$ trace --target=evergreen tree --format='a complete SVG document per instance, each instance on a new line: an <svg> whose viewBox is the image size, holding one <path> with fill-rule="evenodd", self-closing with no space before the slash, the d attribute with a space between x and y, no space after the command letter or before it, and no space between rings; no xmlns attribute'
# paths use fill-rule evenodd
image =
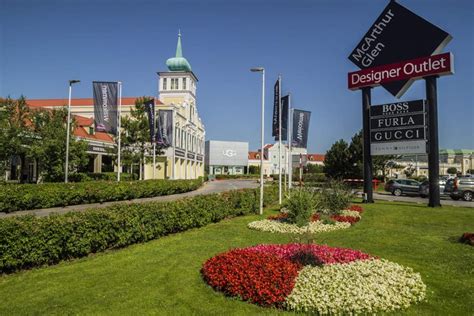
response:
<svg viewBox="0 0 474 316"><path fill-rule="evenodd" d="M328 177L340 179L344 178L348 175L349 167L351 159L349 151L348 145L343 139L339 139L326 153L325 160L324 171Z"/></svg>

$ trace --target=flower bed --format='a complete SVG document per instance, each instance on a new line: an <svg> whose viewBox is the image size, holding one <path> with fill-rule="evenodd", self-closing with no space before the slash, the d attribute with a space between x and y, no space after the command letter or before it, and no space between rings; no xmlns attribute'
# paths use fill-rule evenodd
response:
<svg viewBox="0 0 474 316"><path fill-rule="evenodd" d="M228 295L263 306L272 306L289 310L323 314L348 314L373 313L396 310L407 307L424 299L426 288L419 275L410 269L386 260L377 258L356 250L311 244L288 244L284 245L260 245L242 249L235 249L218 255L206 261L201 271L204 279L211 287Z"/></svg>
<svg viewBox="0 0 474 316"><path fill-rule="evenodd" d="M352 205L346 210L342 210L340 215L333 215L328 218L335 223L327 223L321 219L321 216L318 212L311 215L310 221L307 225L300 227L294 224L288 222L288 214L283 212L275 215L270 215L266 219L249 223L248 226L251 229L275 233L291 233L295 234L314 233L326 232L348 228L352 225L358 222L361 218L361 214L363 210L360 206Z"/></svg>

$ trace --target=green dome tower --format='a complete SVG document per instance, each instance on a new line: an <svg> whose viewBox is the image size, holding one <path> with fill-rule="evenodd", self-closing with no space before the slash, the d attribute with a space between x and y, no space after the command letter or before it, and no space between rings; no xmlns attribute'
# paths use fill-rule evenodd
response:
<svg viewBox="0 0 474 316"><path fill-rule="evenodd" d="M168 59L166 62L167 68L168 66L169 71L186 72L190 72L192 71L191 66L188 61L184 58L182 54L181 39L181 34L179 31L178 38L178 39L176 51L176 56Z"/></svg>

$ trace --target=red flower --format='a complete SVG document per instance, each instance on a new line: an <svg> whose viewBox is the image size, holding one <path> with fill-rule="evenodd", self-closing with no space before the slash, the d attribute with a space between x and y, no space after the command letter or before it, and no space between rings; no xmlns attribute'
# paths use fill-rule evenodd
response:
<svg viewBox="0 0 474 316"><path fill-rule="evenodd" d="M360 213L364 212L363 211L363 208L361 206L355 205L351 205L349 208L350 211L356 211Z"/></svg>
<svg viewBox="0 0 474 316"><path fill-rule="evenodd" d="M280 258L274 254L257 252L247 249L237 249L226 253L221 254L206 261L201 271L205 281L212 287L225 293L231 296L238 296L244 300L264 306L279 306L291 292L294 286L298 271L298 265L289 260Z"/></svg>
<svg viewBox="0 0 474 316"><path fill-rule="evenodd" d="M351 224L354 224L360 220L360 218L358 217L349 216L339 215L334 215L330 217L332 218L331 219L335 221L342 222L347 222Z"/></svg>

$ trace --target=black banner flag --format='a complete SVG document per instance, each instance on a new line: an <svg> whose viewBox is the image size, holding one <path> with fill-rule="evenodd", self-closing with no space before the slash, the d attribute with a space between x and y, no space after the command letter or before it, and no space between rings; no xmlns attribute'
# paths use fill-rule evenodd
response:
<svg viewBox="0 0 474 316"><path fill-rule="evenodd" d="M288 95L281 98L282 119L282 129L281 133L282 135L281 137L282 141L285 141L289 138L287 137L288 131L288 122L290 99L289 95ZM275 139L278 139L278 135L277 133L277 138Z"/></svg>
<svg viewBox="0 0 474 316"><path fill-rule="evenodd" d="M155 128L155 103L154 99L151 99L143 103L146 111L148 114L149 121L150 137L150 142L153 143L155 142L155 137L156 133Z"/></svg>
<svg viewBox="0 0 474 316"><path fill-rule="evenodd" d="M157 142L157 144L163 147L168 147L172 146L173 142L173 110L159 110L158 114Z"/></svg>
<svg viewBox="0 0 474 316"><path fill-rule="evenodd" d="M312 112L294 109L293 112L293 117L292 140L292 146L294 147L307 148L308 134L310 117Z"/></svg>
<svg viewBox="0 0 474 316"><path fill-rule="evenodd" d="M272 136L276 138L278 141L279 131L278 133L279 123L279 103L281 95L280 92L280 79L278 79L275 84L274 87L274 106L273 110L272 131Z"/></svg>
<svg viewBox="0 0 474 316"><path fill-rule="evenodd" d="M110 133L113 134L117 134L118 119L117 118L118 96L118 82L98 82L94 81L93 83L94 117L95 127L97 131Z"/></svg>

